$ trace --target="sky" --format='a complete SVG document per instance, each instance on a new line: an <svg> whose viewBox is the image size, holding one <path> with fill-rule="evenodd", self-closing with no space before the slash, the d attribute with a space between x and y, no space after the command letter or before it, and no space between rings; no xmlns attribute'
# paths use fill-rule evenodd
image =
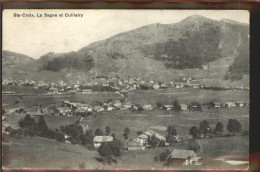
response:
<svg viewBox="0 0 260 172"><path fill-rule="evenodd" d="M88 9L84 10L10 10L3 10L2 29L2 40L3 50L7 50L27 55L36 59L49 52L62 53L79 50L93 42L106 39L116 34L134 29L146 25L156 23L167 24L176 23L192 15L200 15L211 19L218 20L225 18L249 24L249 12L244 10L164 10L92 10ZM44 16L44 13L51 14L63 14L63 17L36 17L36 16L41 14ZM83 14L83 17L65 17L66 12L67 13ZM14 14L33 14L35 17L14 17Z"/></svg>

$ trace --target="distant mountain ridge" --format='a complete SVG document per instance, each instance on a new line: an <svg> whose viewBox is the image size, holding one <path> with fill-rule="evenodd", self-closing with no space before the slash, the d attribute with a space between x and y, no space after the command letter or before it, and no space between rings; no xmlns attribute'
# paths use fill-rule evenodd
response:
<svg viewBox="0 0 260 172"><path fill-rule="evenodd" d="M3 66L12 65L17 65L24 64L34 61L34 59L30 57L23 54L21 54L9 51L4 50L2 53L2 64Z"/></svg>
<svg viewBox="0 0 260 172"><path fill-rule="evenodd" d="M227 19L223 19L219 21L206 18L198 15L193 15L177 23L169 24L161 24L157 23L141 27L130 31L117 34L107 39L95 42L87 46L82 48L76 52L64 53L61 54L49 53L34 61L28 61L20 66L21 71L27 70L27 73L35 72L38 77L42 73L50 73L54 76L64 77L76 73L85 77L103 74L114 76L117 75L124 77L133 76L141 77L155 73L159 75L160 72L164 71L192 69L202 69L203 66L220 58L232 56L236 58L241 50L249 52L249 25ZM238 60L238 62L242 61L245 62L245 60ZM243 55L244 58L250 58ZM238 70L230 70L232 72Z"/></svg>

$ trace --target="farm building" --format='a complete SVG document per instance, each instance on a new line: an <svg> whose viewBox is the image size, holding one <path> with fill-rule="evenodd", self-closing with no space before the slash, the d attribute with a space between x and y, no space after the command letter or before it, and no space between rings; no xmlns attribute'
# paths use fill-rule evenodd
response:
<svg viewBox="0 0 260 172"><path fill-rule="evenodd" d="M237 107L243 107L247 104L245 102L241 101L237 101L236 104Z"/></svg>
<svg viewBox="0 0 260 172"><path fill-rule="evenodd" d="M83 92L81 93L86 94L91 94L93 92L89 89L86 89L81 91Z"/></svg>
<svg viewBox="0 0 260 172"><path fill-rule="evenodd" d="M135 139L135 142L139 144L140 145L144 146L148 146L147 143L148 145L148 140L153 136L154 136L160 140L161 143L162 141L165 145L166 141L166 138L158 133L157 133L152 130L147 130L149 131L144 132Z"/></svg>
<svg viewBox="0 0 260 172"><path fill-rule="evenodd" d="M221 107L221 103L217 102L213 102L213 107L216 108L220 108Z"/></svg>
<svg viewBox="0 0 260 172"><path fill-rule="evenodd" d="M141 145L134 141L135 142L130 143L127 143L127 149L128 151L141 150L145 150L145 146Z"/></svg>
<svg viewBox="0 0 260 172"><path fill-rule="evenodd" d="M152 110L153 108L154 107L150 104L146 104L148 105L144 105L143 108L145 110Z"/></svg>
<svg viewBox="0 0 260 172"><path fill-rule="evenodd" d="M119 101L117 100L113 102L113 106L117 108L120 108L122 105L123 104Z"/></svg>
<svg viewBox="0 0 260 172"><path fill-rule="evenodd" d="M193 104L195 105L190 105L189 107L189 111L202 111L202 109L200 105L197 105Z"/></svg>
<svg viewBox="0 0 260 172"><path fill-rule="evenodd" d="M113 111L115 108L113 106L109 106L106 108L108 112Z"/></svg>
<svg viewBox="0 0 260 172"><path fill-rule="evenodd" d="M236 103L234 102L226 102L224 105L224 106L229 108L234 107L236 107Z"/></svg>
<svg viewBox="0 0 260 172"><path fill-rule="evenodd" d="M198 160L202 158L198 157L197 157L196 153L192 150L188 150L174 149L170 155L169 155L165 164L165 165L169 166L174 165L185 165L194 164L198 164Z"/></svg>
<svg viewBox="0 0 260 172"><path fill-rule="evenodd" d="M184 111L188 110L188 106L185 104L180 104L182 112L183 111Z"/></svg>
<svg viewBox="0 0 260 172"><path fill-rule="evenodd" d="M94 106L93 109L95 112L103 112L104 110L104 108L100 106Z"/></svg>
<svg viewBox="0 0 260 172"><path fill-rule="evenodd" d="M172 105L163 105L162 109L165 110L169 111L173 109L175 107Z"/></svg>
<svg viewBox="0 0 260 172"><path fill-rule="evenodd" d="M157 90L161 87L160 86L158 83L155 83L153 86L154 89Z"/></svg>
<svg viewBox="0 0 260 172"><path fill-rule="evenodd" d="M96 148L100 147L102 143L106 143L111 142L113 141L113 137L111 136L95 136L93 140L94 146Z"/></svg>
<svg viewBox="0 0 260 172"><path fill-rule="evenodd" d="M71 109L68 107L57 107L59 108L55 108L53 112L55 113L53 114L60 115L66 115L70 113L71 113Z"/></svg>

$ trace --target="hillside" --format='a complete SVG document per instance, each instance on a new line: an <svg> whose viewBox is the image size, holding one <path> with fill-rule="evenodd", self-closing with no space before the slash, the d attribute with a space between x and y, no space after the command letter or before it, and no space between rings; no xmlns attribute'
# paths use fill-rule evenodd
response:
<svg viewBox="0 0 260 172"><path fill-rule="evenodd" d="M3 51L2 54L2 64L3 66L16 65L24 64L34 61L34 59L25 55L21 54L8 51Z"/></svg>
<svg viewBox="0 0 260 172"><path fill-rule="evenodd" d="M204 73L203 66L223 58L231 59L228 65L223 69L224 73L216 79L223 80L226 73L240 73L240 75L248 74L245 68L249 67L249 47L248 49L249 41L248 37L249 31L249 25L225 19L218 21L195 15L173 24L160 24L158 23L145 26L126 32L121 33L104 40L92 43L76 52L65 53L61 54L48 53L39 59L18 67L22 71L29 73L36 72L30 77L35 78L41 76L47 79L50 74L53 78L58 77L61 79L82 78L86 78L100 74L104 74L112 76L118 75L122 77L135 76L139 78L149 77L153 78L175 79L179 77L176 73L187 73L191 70L200 72L194 74ZM230 79L231 74L225 78ZM240 67L242 62L243 70ZM242 56L245 60L240 60ZM241 55L244 51L245 55Z"/></svg>

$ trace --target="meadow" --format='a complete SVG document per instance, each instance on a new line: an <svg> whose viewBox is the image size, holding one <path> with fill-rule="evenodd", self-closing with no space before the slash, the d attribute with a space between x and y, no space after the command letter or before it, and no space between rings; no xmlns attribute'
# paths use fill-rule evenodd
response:
<svg viewBox="0 0 260 172"><path fill-rule="evenodd" d="M177 144L172 147L164 147L142 151L125 152L119 161L117 165L109 166L103 166L94 159L100 155L95 151L88 151L85 147L81 146L67 144L39 137L14 138L8 136L4 136L4 149L6 157L4 160L5 167L17 167L72 168L125 168L123 169L133 168L133 164L138 169L163 169L162 163L154 161L153 157L166 149L171 149L178 148L187 149L188 145L184 144ZM163 135L168 134L165 130L169 125L173 125L176 129L178 134L182 136L189 136L189 130L193 125L198 127L201 120L207 120L211 128L215 128L216 122L221 122L224 126L224 133L227 133L226 126L229 118L236 118L242 125L242 131L249 131L249 106L237 108L203 109L203 112L192 112L186 111L182 112L166 111L157 109L150 111L135 112L127 111L118 111L99 113L91 117L84 117L81 123L88 125L89 129L95 130L99 128L105 131L106 126L110 126L116 137L120 139L125 143L123 136L123 131L127 126L130 130L129 138L137 138L137 131L145 131L151 129ZM221 102L233 100L243 100L249 104L249 92L219 91L192 89L184 88L186 89L170 89L153 91L134 91L129 93L129 99L132 103L147 104L154 104L158 101L165 103L169 103L177 98L180 103L188 103L192 101L197 101L201 103L209 101L217 101ZM95 105L95 101L105 102L111 98L116 99L122 99L119 95L112 93L105 94L101 93L97 94L82 94L55 96L3 96L3 107L7 109L16 107L31 106L36 104L49 105L59 105L63 100L67 100ZM248 136L235 136L233 137L224 137L212 138L200 140L203 150L200 156L203 158L215 158L228 155L248 156L249 139ZM58 129L62 126L76 122L78 118L77 116L58 116L44 115L48 128L54 129ZM18 122L24 115L13 113L6 115L6 121L13 126L18 126ZM37 122L39 116L33 116ZM200 168L208 168L211 166L204 166ZM15 101L20 101L16 105ZM223 165L224 161L219 163Z"/></svg>

